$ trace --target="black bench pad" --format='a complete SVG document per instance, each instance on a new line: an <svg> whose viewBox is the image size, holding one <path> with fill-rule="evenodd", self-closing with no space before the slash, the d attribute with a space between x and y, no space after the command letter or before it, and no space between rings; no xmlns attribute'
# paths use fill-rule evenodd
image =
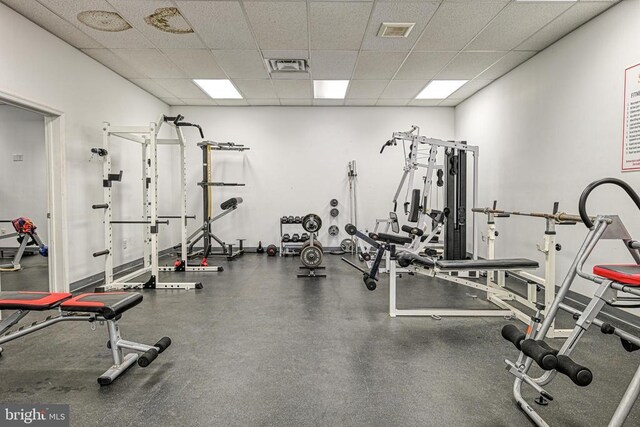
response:
<svg viewBox="0 0 640 427"><path fill-rule="evenodd" d="M436 267L440 270L495 270L515 270L534 269L539 267L538 261L522 258L506 258L504 259L489 259L467 260L438 260L436 263Z"/></svg>
<svg viewBox="0 0 640 427"><path fill-rule="evenodd" d="M407 252L403 252L398 255L399 264L404 267L410 264L418 265L429 268L436 268L442 271L478 270L482 271L493 270L517 270L534 269L539 267L538 262L529 259L519 258L495 259L461 260L435 260Z"/></svg>
<svg viewBox="0 0 640 427"><path fill-rule="evenodd" d="M88 312L97 313L107 319L112 319L138 304L144 299L141 293L117 292L108 292L106 293L87 293L79 295L61 304L61 308L66 311L77 312Z"/></svg>
<svg viewBox="0 0 640 427"><path fill-rule="evenodd" d="M0 294L0 310L47 310L56 306L61 302L72 297L71 293L32 292L26 291L2 291Z"/></svg>

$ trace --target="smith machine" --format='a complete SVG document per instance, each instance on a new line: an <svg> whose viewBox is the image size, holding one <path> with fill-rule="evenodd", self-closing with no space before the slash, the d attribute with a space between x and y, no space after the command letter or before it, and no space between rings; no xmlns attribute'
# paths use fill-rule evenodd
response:
<svg viewBox="0 0 640 427"><path fill-rule="evenodd" d="M186 186L185 139L181 127L195 127L202 131L198 125L183 122L183 116L169 117L162 115L157 122L153 122L146 126L113 126L107 122L103 123L103 148L92 148L91 152L103 159L103 203L91 206L95 209L102 209L104 213L104 221L105 249L93 254L94 257L105 256L105 284L96 289L97 293L115 290L140 288L163 289L201 289L203 284L192 282L159 282L158 273L166 269L159 266L158 234L161 225L168 225L170 219L178 219L181 227L181 242L182 254L187 254L187 218L195 218L186 214ZM140 219L124 220L113 220L113 183L122 181L123 172L112 173L111 144L112 140L130 141L140 145L142 157L142 215ZM158 215L158 167L157 163L158 145L172 145L178 147L181 170L180 177L180 215ZM142 268L115 279L114 274L114 260L113 229L114 225L142 225L144 229L144 251ZM175 132L177 138L169 139L157 138L162 125L170 126ZM150 272L150 278L144 282L130 282L130 281ZM189 267L195 271L200 267Z"/></svg>

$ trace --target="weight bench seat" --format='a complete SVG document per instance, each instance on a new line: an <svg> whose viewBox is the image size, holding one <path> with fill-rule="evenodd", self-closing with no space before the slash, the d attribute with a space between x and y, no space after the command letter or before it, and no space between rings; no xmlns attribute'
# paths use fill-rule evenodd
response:
<svg viewBox="0 0 640 427"><path fill-rule="evenodd" d="M32 292L32 291L0 291L0 310L31 310L38 311L47 310L55 307L63 301L67 300L72 297L71 293Z"/></svg>
<svg viewBox="0 0 640 427"><path fill-rule="evenodd" d="M378 240L379 240L395 244L409 244L413 242L413 237L403 236L393 234L383 233L377 233ZM421 242L425 241L428 236L426 235L421 236Z"/></svg>
<svg viewBox="0 0 640 427"><path fill-rule="evenodd" d="M75 312L87 312L96 313L108 320L115 318L124 312L137 305L144 299L141 293L117 292L108 292L106 293L85 293L65 301L61 304L61 308L66 311Z"/></svg>
<svg viewBox="0 0 640 427"><path fill-rule="evenodd" d="M407 266L410 264L420 265L427 268L436 268L441 271L450 271L473 270L485 271L500 270L517 270L534 269L539 267L538 262L529 259L521 258L491 259L465 260L436 260L411 253L403 252L398 255L398 259L401 266Z"/></svg>
<svg viewBox="0 0 640 427"><path fill-rule="evenodd" d="M626 265L598 265L593 267L593 273L598 276L615 281L616 282L632 286L640 286L640 265L632 264L628 264Z"/></svg>
<svg viewBox="0 0 640 427"><path fill-rule="evenodd" d="M440 270L446 271L455 270L479 270L483 271L492 270L516 270L535 269L539 267L539 263L533 260L522 258L507 258L503 259L489 259L467 260L440 260L436 261L436 267Z"/></svg>

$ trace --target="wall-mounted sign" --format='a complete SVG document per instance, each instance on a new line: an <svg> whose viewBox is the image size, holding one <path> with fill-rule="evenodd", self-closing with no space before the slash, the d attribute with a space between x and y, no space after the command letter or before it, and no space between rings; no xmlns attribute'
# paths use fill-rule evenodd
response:
<svg viewBox="0 0 640 427"><path fill-rule="evenodd" d="M624 109L623 134L622 171L627 171L640 170L640 63L630 67L625 70Z"/></svg>

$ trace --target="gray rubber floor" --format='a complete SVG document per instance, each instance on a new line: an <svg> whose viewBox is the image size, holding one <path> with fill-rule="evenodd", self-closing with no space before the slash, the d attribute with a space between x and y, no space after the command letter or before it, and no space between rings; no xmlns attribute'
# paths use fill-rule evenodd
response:
<svg viewBox="0 0 640 427"><path fill-rule="evenodd" d="M387 315L388 288L384 280L374 293L366 290L358 274L335 256L327 256L327 279L295 279L300 260L249 254L233 262L221 261L224 273L188 274L189 280L203 280L205 289L194 291L144 291L144 302L126 313L121 323L123 338L151 344L164 335L171 337L174 344L146 369L135 366L109 387L100 387L95 380L111 364L105 327L92 331L89 324L63 323L5 345L0 364L0 402L70 403L73 426L223 426L308 426L312 425L351 426L523 426L532 425L511 400L512 377L505 371L503 359L517 356L514 348L500 338L500 329L507 321L500 318L465 319L391 318ZM552 426L605 426L637 366L639 353L626 353L615 338L590 330L573 356L594 371L594 381L588 388L577 388L566 377L559 377L547 388L557 399L540 410ZM470 296L478 292L448 284L434 283L423 277L404 276L399 282L400 308L424 306L493 307ZM640 408L635 408L627 425L640 425ZM11 277L3 276L3 283L18 283L26 270Z"/></svg>

